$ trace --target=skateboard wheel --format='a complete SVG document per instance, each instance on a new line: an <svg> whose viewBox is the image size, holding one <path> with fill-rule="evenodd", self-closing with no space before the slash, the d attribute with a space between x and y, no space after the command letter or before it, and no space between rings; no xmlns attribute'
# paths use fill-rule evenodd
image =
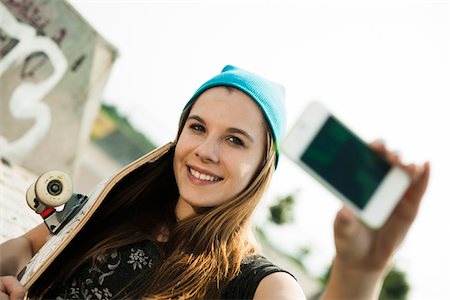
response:
<svg viewBox="0 0 450 300"><path fill-rule="evenodd" d="M39 205L39 203L36 199L35 188L35 182L32 184L31 184L26 193L26 200L29 207L35 211L36 211Z"/></svg>
<svg viewBox="0 0 450 300"><path fill-rule="evenodd" d="M47 206L51 207L55 207L60 206L66 203L71 197L73 188L72 183L68 175L62 172L58 171L50 171L41 175L37 180L35 184L35 190L36 198L42 203Z"/></svg>

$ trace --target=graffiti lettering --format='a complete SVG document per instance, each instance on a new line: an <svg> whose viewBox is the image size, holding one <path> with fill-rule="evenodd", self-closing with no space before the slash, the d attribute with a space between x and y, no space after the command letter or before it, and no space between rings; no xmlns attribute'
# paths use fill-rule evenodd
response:
<svg viewBox="0 0 450 300"><path fill-rule="evenodd" d="M18 40L17 45L0 60L0 79L4 72L14 66L22 63L26 64L28 58L28 65L21 69L25 75L32 74L39 63L35 61L36 65L31 64L33 58L45 57L53 65L53 72L49 77L37 83L28 81L24 81L15 88L11 95L9 103L9 109L12 116L18 119L36 119L33 127L15 141L10 142L0 135L0 154L13 160L19 163L28 155L33 151L37 144L41 141L48 131L50 126L51 114L48 105L43 101L45 96L56 86L66 72L68 64L66 58L56 43L50 38L43 36L39 36L34 28L29 25L19 22L0 1L0 28L9 36Z"/></svg>
<svg viewBox="0 0 450 300"><path fill-rule="evenodd" d="M45 52L41 51L38 51L31 54L26 57L21 70L21 78L34 77L35 72L43 65L45 64L45 62L49 60L48 56Z"/></svg>
<svg viewBox="0 0 450 300"><path fill-rule="evenodd" d="M41 9L35 2L35 0L6 0L5 3L10 9L12 11L26 20L36 28L40 31L43 31L46 26L50 23L49 13Z"/></svg>
<svg viewBox="0 0 450 300"><path fill-rule="evenodd" d="M6 34L0 29L0 41L4 42L8 38Z"/></svg>
<svg viewBox="0 0 450 300"><path fill-rule="evenodd" d="M5 56L17 45L19 41L17 39L11 38L2 31L0 27L0 58L4 57ZM7 44L3 46L2 44Z"/></svg>
<svg viewBox="0 0 450 300"><path fill-rule="evenodd" d="M87 56L83 54L82 56L81 56L72 64L71 69L72 72L76 72L79 68L85 59L86 57Z"/></svg>
<svg viewBox="0 0 450 300"><path fill-rule="evenodd" d="M61 44L66 35L67 31L65 28L60 28L52 37L52 38L60 47L61 45Z"/></svg>

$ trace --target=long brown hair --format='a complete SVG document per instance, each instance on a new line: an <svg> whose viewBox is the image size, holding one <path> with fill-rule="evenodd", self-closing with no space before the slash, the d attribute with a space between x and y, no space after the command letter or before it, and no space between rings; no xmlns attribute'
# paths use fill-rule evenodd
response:
<svg viewBox="0 0 450 300"><path fill-rule="evenodd" d="M234 198L219 206L210 208L204 208L195 215L178 222L175 215L175 206L179 195L172 168L174 151L174 147L158 160L139 169L128 176L114 188L107 198L108 205L102 205L91 220L46 272L42 278L49 278L39 282L34 289L34 293L43 295L51 284L57 285L70 276L76 268L100 255L117 248L143 240L150 240L160 246L162 258L160 265L155 265L152 272L143 272L133 279L133 291L117 295L117 297L164 299L177 298L219 298L222 290L230 280L237 276L242 259L258 251L250 226L250 218L269 184L275 165L275 147L272 136L266 124L267 138L265 155L248 186ZM164 243L158 243L155 238L163 225L170 233L168 241ZM191 109L192 105L182 113L177 139L180 135ZM59 281L55 281L55 274L65 274Z"/></svg>
<svg viewBox="0 0 450 300"><path fill-rule="evenodd" d="M163 261L160 268L154 273L154 278L164 278L164 280L151 280L148 287L152 299L191 298L219 298L221 291L231 279L237 276L242 259L258 251L250 226L250 218L269 184L275 165L275 147L270 133L267 126L263 124L267 131L266 151L263 160L254 175L248 186L240 193L228 202L216 207L204 209L195 215L180 222L173 230L166 248L167 253L171 253ZM181 120L178 135L179 138L185 122L190 112L190 107L184 111Z"/></svg>

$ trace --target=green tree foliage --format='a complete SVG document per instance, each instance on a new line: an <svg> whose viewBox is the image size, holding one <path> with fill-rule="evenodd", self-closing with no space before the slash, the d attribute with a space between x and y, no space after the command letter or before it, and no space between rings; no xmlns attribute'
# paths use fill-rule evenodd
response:
<svg viewBox="0 0 450 300"><path fill-rule="evenodd" d="M409 291L409 285L406 279L405 273L401 271L394 267L388 274L385 278L379 300L391 300L393 299L398 300L402 300L407 299L407 295Z"/></svg>
<svg viewBox="0 0 450 300"><path fill-rule="evenodd" d="M294 207L295 199L293 195L291 194L286 197L279 199L279 201L275 204L269 208L270 214L270 218L269 216L270 221L278 225L281 225L293 222L294 220Z"/></svg>

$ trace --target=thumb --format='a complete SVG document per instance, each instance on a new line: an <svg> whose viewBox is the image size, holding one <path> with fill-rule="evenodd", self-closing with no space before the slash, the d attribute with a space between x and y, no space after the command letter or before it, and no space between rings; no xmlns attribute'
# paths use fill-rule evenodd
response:
<svg viewBox="0 0 450 300"><path fill-rule="evenodd" d="M13 300L18 299L23 299L25 295L25 290L24 288L16 278L12 276L5 276L1 278L2 286L2 291L0 291L9 295L9 299Z"/></svg>
<svg viewBox="0 0 450 300"><path fill-rule="evenodd" d="M334 224L334 231L336 239L353 239L355 236L359 227L359 222L356 217L354 213L347 207L342 207L338 212L335 219Z"/></svg>

